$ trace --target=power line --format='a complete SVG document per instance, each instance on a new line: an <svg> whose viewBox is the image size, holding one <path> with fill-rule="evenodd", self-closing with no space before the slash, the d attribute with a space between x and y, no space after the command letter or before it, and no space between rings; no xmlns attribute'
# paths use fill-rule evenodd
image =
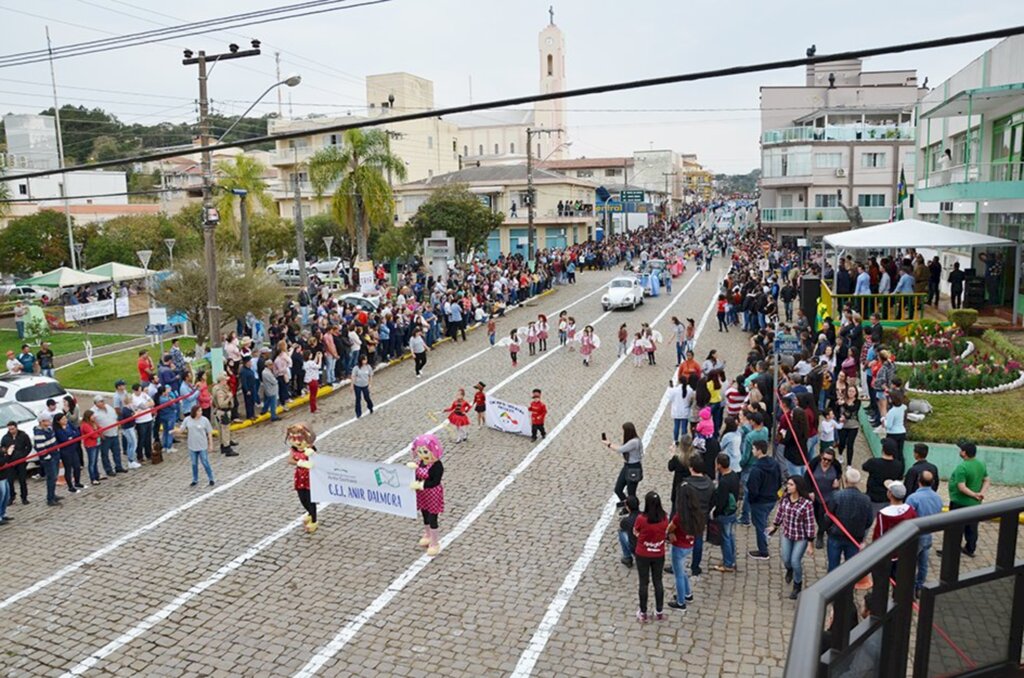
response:
<svg viewBox="0 0 1024 678"><path fill-rule="evenodd" d="M375 127L403 122L533 103L689 82L831 62L937 48L1008 37L1024 34L1024 25L988 31L907 43L785 60L730 67L585 87L559 92L536 94L420 112L403 114L275 134L207 146L205 150L214 151L307 137L311 134L320 134ZM54 170L39 171L22 175L29 178L57 174L79 169L97 169L132 163L176 157L184 154L177 151L166 151Z"/></svg>
<svg viewBox="0 0 1024 678"><path fill-rule="evenodd" d="M124 36L80 43L54 48L52 58L58 59L117 50L128 47L166 41L170 39L221 31L228 29L263 24L386 3L394 0L366 0L342 6L332 6L349 0L319 0L311 2L199 22L176 27L152 30ZM0 68L43 62L50 58L44 49L0 56ZM24 11L7 8L0 8L32 16L38 16ZM303 12L280 14L305 8L311 8ZM231 24L218 26L217 22Z"/></svg>

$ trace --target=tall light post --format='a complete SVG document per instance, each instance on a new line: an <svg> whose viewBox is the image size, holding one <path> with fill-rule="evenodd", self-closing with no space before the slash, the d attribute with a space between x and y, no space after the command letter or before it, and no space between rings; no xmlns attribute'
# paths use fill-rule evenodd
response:
<svg viewBox="0 0 1024 678"><path fill-rule="evenodd" d="M243 261L246 270L251 269L252 265L248 214L247 197L248 191L244 189L231 189L231 193L239 197L240 235Z"/></svg>
<svg viewBox="0 0 1024 678"><path fill-rule="evenodd" d="M168 250L170 263L169 264L169 268L173 269L173 249L176 243L176 238L167 238L163 241Z"/></svg>
<svg viewBox="0 0 1024 678"><path fill-rule="evenodd" d="M301 75L297 74L290 74L288 77L275 83L269 87L239 116L235 120L216 142L220 144L229 134L267 94L283 85L289 87L294 87L300 84L302 80Z"/></svg>
<svg viewBox="0 0 1024 678"><path fill-rule="evenodd" d="M212 62L214 67L218 61L255 56L261 53L259 41L254 39L251 43L252 49L242 50L235 44L230 45L227 53L208 55L202 49L194 55L192 50L184 50L183 66L197 65L199 85L199 116L203 197L203 221L205 264L207 279L208 332L211 349L211 367L214 380L218 379L223 371L223 366L220 331L221 315L217 297L217 273L214 231L219 219L219 215L213 204L212 192L213 186L211 153L207 149L210 142L209 133L208 62Z"/></svg>
<svg viewBox="0 0 1024 678"><path fill-rule="evenodd" d="M149 271L149 264L153 254L153 250L138 250L136 253L146 272L145 277L149 307L154 308L154 301L152 293L152 286ZM160 344L160 356L163 357L163 347L162 334L158 332L158 337Z"/></svg>
<svg viewBox="0 0 1024 678"><path fill-rule="evenodd" d="M323 242L327 251L327 257L329 261L331 258L331 248L334 240L334 236L323 236Z"/></svg>
<svg viewBox="0 0 1024 678"><path fill-rule="evenodd" d="M527 263L533 262L535 254L535 230L534 221L535 195L533 185L533 154L532 145L534 136L545 134L562 134L562 129L536 129L526 128L527 140L527 187L528 209L528 240ZM560 144L556 149L568 144Z"/></svg>
<svg viewBox="0 0 1024 678"><path fill-rule="evenodd" d="M85 270L85 264L84 260L82 256L82 252L84 248L84 243L80 242L76 242L73 246L74 250L77 255L77 262L79 267L83 270Z"/></svg>

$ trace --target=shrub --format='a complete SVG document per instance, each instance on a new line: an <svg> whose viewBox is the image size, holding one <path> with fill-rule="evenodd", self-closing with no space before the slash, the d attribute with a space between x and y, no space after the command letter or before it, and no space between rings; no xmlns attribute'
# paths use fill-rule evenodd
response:
<svg viewBox="0 0 1024 678"><path fill-rule="evenodd" d="M967 342L961 330L957 328L946 329L933 321L923 321L907 326L912 328L902 340L896 344L894 349L895 359L899 362L911 362L918 363L945 360L957 357L963 354L967 347Z"/></svg>
<svg viewBox="0 0 1024 678"><path fill-rule="evenodd" d="M987 329L981 337L1008 358L1011 358L1020 362L1024 362L1024 349L1014 344L1010 341L1001 333L991 329Z"/></svg>
<svg viewBox="0 0 1024 678"><path fill-rule="evenodd" d="M973 355L965 359L955 358L945 365L918 366L913 369L909 382L912 387L929 391L952 390L972 390L996 387L1012 382L1020 376L1020 364L1013 360L1004 365L992 364L987 355Z"/></svg>
<svg viewBox="0 0 1024 678"><path fill-rule="evenodd" d="M951 310L946 314L949 321L966 332L969 332L970 328L976 323L978 316L978 312L976 309L964 308Z"/></svg>

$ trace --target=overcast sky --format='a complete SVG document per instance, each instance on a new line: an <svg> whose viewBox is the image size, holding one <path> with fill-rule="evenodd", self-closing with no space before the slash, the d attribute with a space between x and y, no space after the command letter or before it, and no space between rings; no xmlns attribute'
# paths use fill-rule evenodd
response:
<svg viewBox="0 0 1024 678"><path fill-rule="evenodd" d="M256 36L264 42L263 56L220 64L210 78L210 92L218 111L238 114L274 80L274 51L281 51L282 73L300 72L304 83L285 94L291 94L293 115L358 113L365 102L364 75L404 70L433 81L437 106L457 105L472 100L477 102L537 92L537 33L547 24L549 0L393 0L382 4L239 29L237 33L215 33L56 61L61 102L103 107L128 123L195 120L196 70L180 65L182 47L220 51L230 42ZM958 0L828 0L817 3L793 0L718 0L706 3L674 0L555 0L555 21L566 35L568 87L574 87L797 57L814 42L819 54L980 31L1024 23L1024 0L989 0L969 4ZM567 104L573 156L619 155L654 147L694 153L714 171L745 172L758 166L758 85L801 84L802 69L783 71L570 100ZM153 1L147 0L0 0L0 52L8 54L45 48L44 28L48 23L55 46L296 2L204 0ZM871 59L866 68L873 70L913 68L934 87L992 45L978 44ZM45 64L0 68L0 112L37 112L50 105L49 74ZM272 93L256 111L275 112L278 103Z"/></svg>

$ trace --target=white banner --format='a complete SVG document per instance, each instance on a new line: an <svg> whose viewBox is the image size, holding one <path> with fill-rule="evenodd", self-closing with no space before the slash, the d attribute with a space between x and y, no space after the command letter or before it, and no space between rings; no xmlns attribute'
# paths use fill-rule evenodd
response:
<svg viewBox="0 0 1024 678"><path fill-rule="evenodd" d="M109 299L99 301L84 303L85 304L69 305L64 307L64 316L66 321L74 321L76 322L88 319L107 316L115 314L115 304L113 299Z"/></svg>
<svg viewBox="0 0 1024 678"><path fill-rule="evenodd" d="M373 263L372 261L360 261L358 264L360 292L365 295L371 294L375 292L376 288Z"/></svg>
<svg viewBox="0 0 1024 678"><path fill-rule="evenodd" d="M528 436L532 435L531 419L530 414L526 407L496 399L488 396L486 402L485 420L488 427L505 432Z"/></svg>
<svg viewBox="0 0 1024 678"><path fill-rule="evenodd" d="M312 457L314 464L310 472L311 500L317 503L338 503L404 517L414 518L418 515L416 507L416 491L409 486L415 479L415 472L404 465L375 463L366 461L316 454Z"/></svg>
<svg viewBox="0 0 1024 678"><path fill-rule="evenodd" d="M129 298L125 296L120 296L115 301L116 316L119 318L130 316L130 307Z"/></svg>

